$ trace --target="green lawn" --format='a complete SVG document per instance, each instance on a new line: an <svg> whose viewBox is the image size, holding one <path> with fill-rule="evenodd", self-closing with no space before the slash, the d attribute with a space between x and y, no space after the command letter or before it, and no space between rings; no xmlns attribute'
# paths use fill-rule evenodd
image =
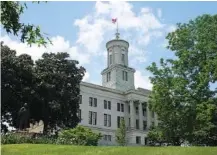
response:
<svg viewBox="0 0 217 155"><path fill-rule="evenodd" d="M52 145L32 144L19 144L15 145L2 145L2 155L217 155L217 147L98 147L80 146L58 145Z"/></svg>

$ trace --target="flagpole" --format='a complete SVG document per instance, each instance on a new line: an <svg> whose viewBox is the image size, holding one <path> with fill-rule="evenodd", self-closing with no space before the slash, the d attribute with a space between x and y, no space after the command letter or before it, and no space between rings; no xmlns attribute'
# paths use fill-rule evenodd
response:
<svg viewBox="0 0 217 155"><path fill-rule="evenodd" d="M118 32L118 20L117 22L117 34Z"/></svg>
<svg viewBox="0 0 217 155"><path fill-rule="evenodd" d="M116 32L117 30L116 35L116 39L119 39L119 35L118 28L118 19L117 21L117 28Z"/></svg>

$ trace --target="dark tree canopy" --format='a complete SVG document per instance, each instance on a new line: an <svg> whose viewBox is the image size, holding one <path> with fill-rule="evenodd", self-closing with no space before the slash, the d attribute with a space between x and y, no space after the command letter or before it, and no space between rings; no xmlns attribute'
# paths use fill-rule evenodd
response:
<svg viewBox="0 0 217 155"><path fill-rule="evenodd" d="M78 61L72 60L69 57L68 53L44 53L41 59L37 60L35 64L29 55L25 54L16 57L16 51L12 50L1 42L1 69L2 85L1 90L2 96L2 122L7 121L13 126L16 126L18 112L24 103L28 103L30 110L30 119L33 121L43 120L45 133L46 132L53 129L57 126L63 128L73 128L78 124L79 120L77 115L79 104L80 83L86 70L82 67L78 67Z"/></svg>
<svg viewBox="0 0 217 155"><path fill-rule="evenodd" d="M1 102L2 110L2 116L3 121L4 119L8 120L12 118L11 122L8 122L12 124L11 125L15 126L16 124L17 113L20 107L26 102L31 102L31 98L33 91L34 80L33 69L33 62L30 56L25 54L18 56L16 56L16 51L12 50L11 50L6 46L4 46L2 42L1 45L1 88L2 98Z"/></svg>
<svg viewBox="0 0 217 155"><path fill-rule="evenodd" d="M214 91L210 89L210 84L217 82L217 15L204 15L198 17L194 20L189 21L189 23L179 24L177 30L168 34L167 38L169 42L168 48L175 53L176 58L165 60L161 59L159 68L154 62L148 69L154 76L150 78L153 85L153 90L150 99L150 108L156 112L161 123L159 125L168 141L178 146L182 141L187 140L192 143L198 144L203 143L210 145L217 145L217 87Z"/></svg>
<svg viewBox="0 0 217 155"><path fill-rule="evenodd" d="M77 68L78 61L72 60L69 59L69 55L66 53L56 53L58 54L50 53L50 54L46 53L41 57L43 58L36 61L35 73L37 77L37 81L39 81L37 87L37 91L42 100L42 104L43 108L42 114L45 127L45 131L48 126L54 128L57 124L57 126L65 128L65 127L69 127L73 128L78 124L79 120L77 116L77 111L79 107L79 103L80 83L85 73L85 69L83 67Z"/></svg>

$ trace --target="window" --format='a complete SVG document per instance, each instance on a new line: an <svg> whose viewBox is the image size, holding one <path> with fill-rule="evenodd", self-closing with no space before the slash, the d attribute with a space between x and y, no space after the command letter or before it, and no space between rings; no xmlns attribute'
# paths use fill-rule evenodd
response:
<svg viewBox="0 0 217 155"><path fill-rule="evenodd" d="M81 122L81 108L80 110L79 108L78 113L79 122Z"/></svg>
<svg viewBox="0 0 217 155"><path fill-rule="evenodd" d="M108 109L111 110L111 101L104 100L104 109Z"/></svg>
<svg viewBox="0 0 217 155"><path fill-rule="evenodd" d="M143 130L146 130L147 128L147 121L143 121Z"/></svg>
<svg viewBox="0 0 217 155"><path fill-rule="evenodd" d="M92 111L89 111L89 124L92 124Z"/></svg>
<svg viewBox="0 0 217 155"><path fill-rule="evenodd" d="M139 129L139 119L136 119L136 129Z"/></svg>
<svg viewBox="0 0 217 155"><path fill-rule="evenodd" d="M140 108L136 107L136 114L139 114L139 109Z"/></svg>
<svg viewBox="0 0 217 155"><path fill-rule="evenodd" d="M117 116L117 125L119 129L120 127L120 123L123 118L124 120L124 117Z"/></svg>
<svg viewBox="0 0 217 155"><path fill-rule="evenodd" d="M144 137L144 144L147 145L148 143L147 144L147 139L148 138Z"/></svg>
<svg viewBox="0 0 217 155"><path fill-rule="evenodd" d="M111 135L104 135L103 138L105 141L111 141Z"/></svg>
<svg viewBox="0 0 217 155"><path fill-rule="evenodd" d="M94 98L94 107L97 107L97 98Z"/></svg>
<svg viewBox="0 0 217 155"><path fill-rule="evenodd" d="M82 104L82 95L79 95L79 104Z"/></svg>
<svg viewBox="0 0 217 155"><path fill-rule="evenodd" d="M104 114L104 126L107 126L107 114Z"/></svg>
<svg viewBox="0 0 217 155"><path fill-rule="evenodd" d="M108 101L104 100L104 109L107 109L107 102Z"/></svg>
<svg viewBox="0 0 217 155"><path fill-rule="evenodd" d="M117 104L117 111L125 112L124 111L124 104L118 103Z"/></svg>
<svg viewBox="0 0 217 155"><path fill-rule="evenodd" d="M104 126L111 127L111 115L107 114L104 114Z"/></svg>
<svg viewBox="0 0 217 155"><path fill-rule="evenodd" d="M111 141L111 135L108 135L107 138L108 141Z"/></svg>
<svg viewBox="0 0 217 155"><path fill-rule="evenodd" d="M111 66L112 62L112 55L109 55L110 59L109 57L109 63Z"/></svg>
<svg viewBox="0 0 217 155"><path fill-rule="evenodd" d="M121 104L121 112L124 112L124 104Z"/></svg>
<svg viewBox="0 0 217 155"><path fill-rule="evenodd" d="M130 114L130 104L128 107L128 111Z"/></svg>
<svg viewBox="0 0 217 155"><path fill-rule="evenodd" d="M97 113L95 112L93 112L93 125L97 125Z"/></svg>
<svg viewBox="0 0 217 155"><path fill-rule="evenodd" d="M108 109L111 110L111 101L108 101Z"/></svg>
<svg viewBox="0 0 217 155"><path fill-rule="evenodd" d="M97 113L95 112L89 111L89 124L92 125L96 125L97 123Z"/></svg>
<svg viewBox="0 0 217 155"><path fill-rule="evenodd" d="M125 60L125 56L126 55L122 54L122 61L124 64Z"/></svg>
<svg viewBox="0 0 217 155"><path fill-rule="evenodd" d="M146 116L146 108L143 108L143 116Z"/></svg>
<svg viewBox="0 0 217 155"><path fill-rule="evenodd" d="M140 136L136 136L136 144L141 144L141 137Z"/></svg>
<svg viewBox="0 0 217 155"><path fill-rule="evenodd" d="M117 111L120 111L120 103L117 103Z"/></svg>
<svg viewBox="0 0 217 155"><path fill-rule="evenodd" d="M89 106L93 106L93 98L91 97L89 97Z"/></svg>
<svg viewBox="0 0 217 155"><path fill-rule="evenodd" d="M117 116L117 127L120 128L120 116Z"/></svg>
<svg viewBox="0 0 217 155"><path fill-rule="evenodd" d="M111 79L111 72L108 72L107 75L107 81L108 83Z"/></svg>
<svg viewBox="0 0 217 155"><path fill-rule="evenodd" d="M92 97L89 97L89 106L97 107L97 98L92 98ZM93 102L93 101L95 101ZM94 104L93 103L94 103Z"/></svg>
<svg viewBox="0 0 217 155"><path fill-rule="evenodd" d="M107 140L107 135L103 135L103 138L106 142Z"/></svg>
<svg viewBox="0 0 217 155"><path fill-rule="evenodd" d="M111 115L108 115L108 127L111 127Z"/></svg>
<svg viewBox="0 0 217 155"><path fill-rule="evenodd" d="M124 81L128 81L128 74L125 70L124 72L123 70L122 75Z"/></svg>
<svg viewBox="0 0 217 155"><path fill-rule="evenodd" d="M153 128L155 125L153 121L152 124Z"/></svg>

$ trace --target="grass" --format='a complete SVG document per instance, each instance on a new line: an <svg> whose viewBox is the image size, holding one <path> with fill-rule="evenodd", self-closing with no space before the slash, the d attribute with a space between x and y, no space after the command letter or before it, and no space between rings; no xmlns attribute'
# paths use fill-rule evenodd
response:
<svg viewBox="0 0 217 155"><path fill-rule="evenodd" d="M19 144L11 145L13 144L9 145L2 145L2 155L217 155L217 147L103 147L97 146L99 147L79 146L62 145L32 144Z"/></svg>

